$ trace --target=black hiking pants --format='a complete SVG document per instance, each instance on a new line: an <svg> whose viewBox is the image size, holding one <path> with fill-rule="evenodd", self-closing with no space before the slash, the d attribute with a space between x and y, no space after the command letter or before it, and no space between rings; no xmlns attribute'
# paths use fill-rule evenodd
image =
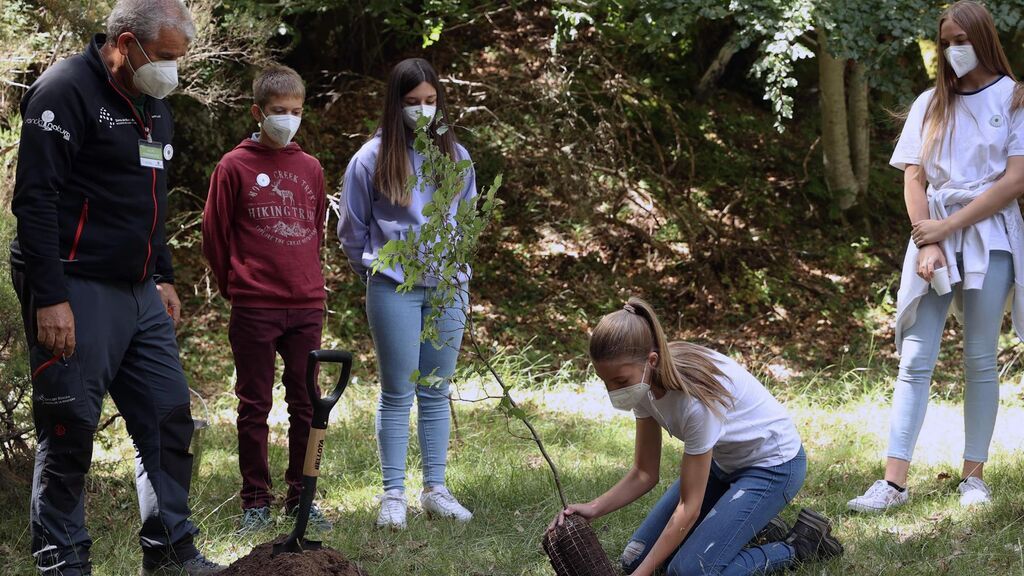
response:
<svg viewBox="0 0 1024 576"><path fill-rule="evenodd" d="M199 554L192 541L198 531L189 518L188 498L192 458L188 450L193 430L187 383L180 364L173 322L164 308L153 280L140 283L110 282L71 276L65 277L75 321L76 351L70 358L55 357L37 343L36 310L22 269L12 265L12 277L21 305L29 345L32 376L32 410L37 440L31 503L31 547L38 568L45 575L77 576L90 574L89 550L92 542L85 527L84 484L91 463L93 442L104 397L108 391L125 422L136 448L136 483L142 524L139 539L147 566L169 558L185 561Z"/></svg>

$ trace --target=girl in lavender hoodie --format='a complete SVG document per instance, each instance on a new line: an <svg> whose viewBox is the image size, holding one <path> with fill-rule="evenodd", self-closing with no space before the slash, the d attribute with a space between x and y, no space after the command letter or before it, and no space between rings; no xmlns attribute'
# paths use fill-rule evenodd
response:
<svg viewBox="0 0 1024 576"><path fill-rule="evenodd" d="M379 131L353 156L344 175L342 208L337 233L350 264L366 284L366 312L377 355L381 391L376 422L384 489L377 527L404 528L406 524L405 472L410 411L415 397L418 402L418 431L423 467L423 491L420 497L421 506L429 514L468 522L473 515L457 501L444 485L450 426L448 380L454 372L465 323L465 309L448 309L439 321L440 347L419 340L425 318L430 314L433 285L427 280L410 292L396 293L397 286L405 280L402 269L371 270L380 248L390 240L403 238L410 228L417 231L427 219L421 209L431 201L435 187L421 175L424 158L412 148L413 137L419 116L448 118L443 89L433 68L426 60L415 58L401 61L390 73ZM431 122L426 129L436 145L456 161L470 158L467 151L457 141L452 130L437 132L438 122ZM437 385L423 386L412 383L409 378L416 371L442 378ZM471 167L466 176L462 201L476 195L475 174ZM405 185L411 175L416 175L416 184L411 190Z"/></svg>

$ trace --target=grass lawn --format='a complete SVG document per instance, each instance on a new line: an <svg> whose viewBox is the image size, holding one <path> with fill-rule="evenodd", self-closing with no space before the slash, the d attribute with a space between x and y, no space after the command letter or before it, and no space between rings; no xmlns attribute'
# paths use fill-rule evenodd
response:
<svg viewBox="0 0 1024 576"><path fill-rule="evenodd" d="M803 567L797 574L1024 575L1024 465L1018 456L1024 444L1024 405L1019 387L1006 387L987 478L996 494L994 505L969 513L958 509L955 493L962 439L960 406L937 402L931 407L912 475L911 504L885 516L857 516L845 511L845 501L865 488L880 475L888 415L886 400L877 387L839 402L806 390L789 393L785 401L797 420L810 458L808 481L785 515L791 521L800 505L811 506L832 517L847 555L830 563ZM319 486L324 493L321 504L336 523L336 529L323 538L375 575L536 575L552 573L538 543L543 530L559 506L547 469L532 443L510 436L506 421L487 403L457 403L458 431L450 453L449 486L476 515L468 526L428 520L414 508L407 531L395 533L373 529L380 480L373 429L374 386L357 381L337 408L328 431L327 453ZM631 460L633 428L630 417L613 413L601 388L591 385L519 393L561 469L570 500L589 500L619 479ZM133 477L132 449L120 421L100 435L87 488L96 576L123 576L137 573L140 556L136 543L138 524ZM194 518L201 527L200 547L216 560L229 563L254 545L291 529L284 519L273 529L249 538L232 535L239 516L237 463L233 423L233 399L225 394L210 401L215 424L206 433L200 474L194 480L192 495ZM29 485L7 485L0 495L0 575L33 575L27 529ZM682 447L666 435L661 487L633 505L596 522L605 549L615 558L654 500L673 479ZM282 400L275 405L271 460L280 493L285 456ZM419 490L419 456L415 440L410 447L410 501ZM526 431L513 424L510 431L522 436Z"/></svg>

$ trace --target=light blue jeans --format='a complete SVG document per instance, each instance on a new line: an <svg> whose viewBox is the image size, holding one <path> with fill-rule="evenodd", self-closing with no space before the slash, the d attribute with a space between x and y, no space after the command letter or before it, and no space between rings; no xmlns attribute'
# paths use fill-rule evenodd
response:
<svg viewBox="0 0 1024 576"><path fill-rule="evenodd" d="M436 347L430 342L420 342L420 336L424 322L430 311L431 288L418 287L407 293L396 293L396 282L381 276L371 276L367 283L366 312L375 347L381 384L381 392L376 420L376 432L381 462L384 490L404 488L410 414L414 398L418 401L418 418L417 427L422 459L424 487L444 486L450 427L449 380L454 372L465 325L466 289L462 290L462 306L447 310L439 321L440 347ZM418 385L409 380L417 369L423 377L432 373L442 380L432 386Z"/></svg>
<svg viewBox="0 0 1024 576"><path fill-rule="evenodd" d="M787 462L770 468L750 467L726 474L713 461L697 523L677 550L663 565L667 576L744 576L782 571L791 565L796 551L788 544L776 542L758 546L747 546L753 537L795 497L806 479L807 459L802 446L797 455ZM680 482L678 478L659 500L634 534L622 555L621 562L624 573L631 574L640 565L663 531L680 501Z"/></svg>
<svg viewBox="0 0 1024 576"><path fill-rule="evenodd" d="M1009 251L992 251L982 290L963 290L963 315L965 386L964 416L965 436L964 461L986 462L999 404L999 389L996 358L998 341L1007 297L1014 280L1013 264ZM931 378L938 355L948 310L955 293L962 289L959 284L952 292L941 296L930 289L918 304L916 322L906 331L893 400L888 457L910 461L924 420L929 400ZM957 258L962 270L961 254Z"/></svg>

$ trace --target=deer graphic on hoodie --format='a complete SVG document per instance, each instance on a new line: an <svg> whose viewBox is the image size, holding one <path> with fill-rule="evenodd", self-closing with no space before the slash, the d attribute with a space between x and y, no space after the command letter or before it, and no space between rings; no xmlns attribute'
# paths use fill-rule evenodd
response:
<svg viewBox="0 0 1024 576"><path fill-rule="evenodd" d="M322 306L325 296L320 254L323 243L327 207L323 169L319 162L293 142L281 149L270 148L253 139L246 139L223 157L213 172L203 222L203 252L211 267L220 291L233 305L261 308L314 308Z"/></svg>

